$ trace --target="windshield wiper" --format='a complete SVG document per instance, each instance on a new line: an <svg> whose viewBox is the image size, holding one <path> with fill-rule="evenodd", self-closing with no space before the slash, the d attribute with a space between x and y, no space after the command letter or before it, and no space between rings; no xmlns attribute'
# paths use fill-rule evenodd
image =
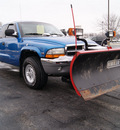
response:
<svg viewBox="0 0 120 130"><path fill-rule="evenodd" d="M53 33L49 34L52 35L63 36L62 34Z"/></svg>
<svg viewBox="0 0 120 130"><path fill-rule="evenodd" d="M35 33L26 33L23 35L41 35L43 34Z"/></svg>

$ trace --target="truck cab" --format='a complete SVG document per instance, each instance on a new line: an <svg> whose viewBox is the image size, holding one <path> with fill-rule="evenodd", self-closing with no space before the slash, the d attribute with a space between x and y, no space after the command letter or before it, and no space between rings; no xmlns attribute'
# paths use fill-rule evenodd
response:
<svg viewBox="0 0 120 130"><path fill-rule="evenodd" d="M20 68L20 73L23 77L27 85L31 88L35 89L39 89L43 87L47 82L47 78L49 75L60 76L68 76L69 74L70 68L70 64L74 55L76 51L75 46L75 37L73 36L66 36L58 29L54 26L50 24L41 22L13 22L15 23L4 24L1 30L0 43L0 61L3 62L17 66ZM87 40L86 38L87 48L89 50L93 50L104 49L104 48L93 41L91 40ZM85 44L86 43L82 40L78 39L77 42L77 51L86 51Z"/></svg>

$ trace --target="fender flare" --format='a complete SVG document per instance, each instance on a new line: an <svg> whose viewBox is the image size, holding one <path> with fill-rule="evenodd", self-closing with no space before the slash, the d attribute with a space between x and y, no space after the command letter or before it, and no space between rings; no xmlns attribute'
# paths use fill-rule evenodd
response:
<svg viewBox="0 0 120 130"><path fill-rule="evenodd" d="M36 52L40 58L41 56L41 52L37 47L31 46L26 46L22 48L21 51L20 58L23 51L29 51Z"/></svg>
<svg viewBox="0 0 120 130"><path fill-rule="evenodd" d="M20 74L21 77L22 75L22 64L24 60L24 57L22 60L21 56L22 58L22 52L26 51L30 52L34 52L35 53L40 57L41 57L41 52L37 47L29 46L24 46L21 50L19 58L19 64L20 68L19 66Z"/></svg>

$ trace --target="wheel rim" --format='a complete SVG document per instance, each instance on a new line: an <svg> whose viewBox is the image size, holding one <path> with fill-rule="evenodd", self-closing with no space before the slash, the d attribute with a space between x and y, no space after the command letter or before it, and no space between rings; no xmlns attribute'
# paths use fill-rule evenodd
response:
<svg viewBox="0 0 120 130"><path fill-rule="evenodd" d="M34 69L29 63L25 68L25 76L27 81L31 84L35 83L36 79L36 74Z"/></svg>

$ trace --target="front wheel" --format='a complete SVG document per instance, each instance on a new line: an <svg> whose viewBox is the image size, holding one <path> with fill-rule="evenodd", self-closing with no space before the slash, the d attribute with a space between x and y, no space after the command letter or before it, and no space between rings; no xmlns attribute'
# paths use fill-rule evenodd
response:
<svg viewBox="0 0 120 130"><path fill-rule="evenodd" d="M34 89L40 89L44 87L47 82L48 77L46 73L44 71L40 61L39 58L32 56L34 57L30 57L26 58L23 64L22 70L24 79L26 84L31 88Z"/></svg>

